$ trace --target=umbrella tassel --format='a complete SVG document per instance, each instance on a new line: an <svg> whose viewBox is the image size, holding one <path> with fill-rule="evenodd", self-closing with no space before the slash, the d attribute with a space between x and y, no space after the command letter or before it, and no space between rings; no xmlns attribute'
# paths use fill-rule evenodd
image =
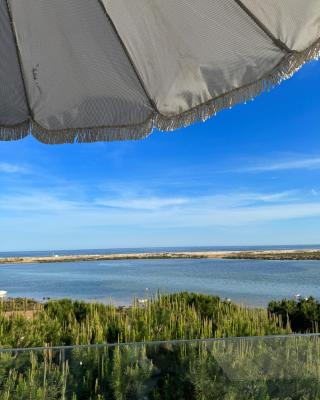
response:
<svg viewBox="0 0 320 400"><path fill-rule="evenodd" d="M231 108L236 104L245 103L250 100L252 100L263 92L267 92L279 84L284 80L289 79L296 72L307 62L313 60L318 60L320 56L320 39L319 39L305 50L301 52L292 51L283 57L283 58L273 70L269 72L260 79L243 87L236 88L229 92L219 96L178 115L166 116L158 113L155 123L157 128L162 131L169 131L188 126L196 122L204 121L224 109Z"/></svg>
<svg viewBox="0 0 320 400"><path fill-rule="evenodd" d="M154 123L154 119L152 115L145 123L130 126L108 127L104 127L75 129L51 130L47 130L40 125L34 122L32 124L32 135L37 139L43 143L48 144L81 143L85 143L101 141L136 140L146 138L152 131Z"/></svg>
<svg viewBox="0 0 320 400"><path fill-rule="evenodd" d="M0 140L6 141L10 141L19 140L25 138L30 132L30 121L26 121L22 123L17 125L11 126L0 126Z"/></svg>
<svg viewBox="0 0 320 400"><path fill-rule="evenodd" d="M154 113L143 123L129 126L101 127L97 127L76 129L48 130L35 121L26 121L18 125L12 126L0 126L0 140L18 140L24 138L30 133L36 138L42 142L48 144L72 143L76 142L80 143L102 141L129 140L137 140L147 137L155 127L162 131L171 131L179 128L188 126L199 121L204 121L216 114L223 109L232 108L234 105L252 100L261 93L269 91L284 80L289 78L303 66L306 62L320 58L320 38L316 42L302 52L292 51L284 56L282 60L274 68L260 79L243 87L236 88L229 92L208 101L178 115L168 116L158 113Z"/></svg>

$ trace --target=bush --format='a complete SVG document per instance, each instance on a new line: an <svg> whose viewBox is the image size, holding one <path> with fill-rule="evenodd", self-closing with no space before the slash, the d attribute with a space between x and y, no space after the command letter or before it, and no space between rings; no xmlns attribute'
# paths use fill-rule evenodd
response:
<svg viewBox="0 0 320 400"><path fill-rule="evenodd" d="M293 331L301 333L314 332L318 332L320 320L320 304L314 297L310 297L306 299L292 300L288 300L284 299L280 301L273 301L269 303L268 308L268 312L281 318L283 322L283 326L290 324Z"/></svg>
<svg viewBox="0 0 320 400"><path fill-rule="evenodd" d="M15 307L15 302L10 302L10 312L7 305L4 301L0 307L0 347L28 347L50 345L69 345L161 340L210 338L215 337L240 336L259 336L277 334L291 333L290 328L282 326L282 320L276 316L269 315L266 309L258 308L247 308L222 300L218 297L193 293L184 292L170 295L159 295L151 299L142 307L136 301L129 308L117 308L112 305L74 301L67 299L53 300L43 304L38 303L32 314L20 310L20 302Z"/></svg>

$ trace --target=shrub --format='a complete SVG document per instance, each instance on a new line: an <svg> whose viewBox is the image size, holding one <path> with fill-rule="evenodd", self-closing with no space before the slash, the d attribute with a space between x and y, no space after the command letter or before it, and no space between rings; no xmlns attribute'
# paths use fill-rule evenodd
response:
<svg viewBox="0 0 320 400"><path fill-rule="evenodd" d="M319 325L320 319L320 304L314 297L310 297L306 299L292 300L288 300L284 299L280 301L273 301L269 303L268 308L268 312L273 315L280 316L283 322L283 326L289 324L294 332L304 333L309 332L318 332Z"/></svg>

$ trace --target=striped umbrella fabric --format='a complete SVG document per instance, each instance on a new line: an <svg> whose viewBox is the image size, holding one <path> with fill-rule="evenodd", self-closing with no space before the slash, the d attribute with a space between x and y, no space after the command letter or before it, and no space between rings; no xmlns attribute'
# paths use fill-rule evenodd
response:
<svg viewBox="0 0 320 400"><path fill-rule="evenodd" d="M187 126L199 120L203 121L221 110L251 99L291 76L306 62L320 55L320 0L96 0L0 0L0 140L16 140L31 134L40 141L48 144L136 139L146 137L155 128L168 131Z"/></svg>

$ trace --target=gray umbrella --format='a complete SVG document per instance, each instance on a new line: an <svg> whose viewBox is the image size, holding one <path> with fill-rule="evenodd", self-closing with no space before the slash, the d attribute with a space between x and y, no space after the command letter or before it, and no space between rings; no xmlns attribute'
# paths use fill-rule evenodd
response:
<svg viewBox="0 0 320 400"><path fill-rule="evenodd" d="M146 136L155 128L166 131L189 125L198 120L204 120L221 110L250 99L289 77L307 61L318 57L320 52L320 0L64 0L0 0L0 140L20 139L30 134L45 143L85 142L124 139L138 139Z"/></svg>

